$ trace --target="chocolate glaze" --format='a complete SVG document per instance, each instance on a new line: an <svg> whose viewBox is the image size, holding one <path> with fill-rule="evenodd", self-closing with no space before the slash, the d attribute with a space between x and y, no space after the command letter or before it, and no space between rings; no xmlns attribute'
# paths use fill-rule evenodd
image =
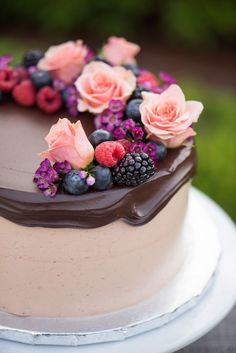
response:
<svg viewBox="0 0 236 353"><path fill-rule="evenodd" d="M59 194L53 199L46 198L42 193L38 191L32 181L34 172L40 160L35 153L47 148L43 139L51 126L58 119L58 115L51 117L34 110L11 106L0 107L1 128L0 133L0 148L1 152L0 173L0 215L16 223L27 226L95 228L108 224L120 218L133 225L141 225L150 221L167 203L182 185L194 176L196 165L196 156L195 149L190 147L183 147L169 151L165 160L159 164L158 170L153 177L143 184L136 187L115 187L105 191L92 191L79 196L73 196L65 194ZM84 115L81 119L87 133L93 130L92 116Z"/></svg>

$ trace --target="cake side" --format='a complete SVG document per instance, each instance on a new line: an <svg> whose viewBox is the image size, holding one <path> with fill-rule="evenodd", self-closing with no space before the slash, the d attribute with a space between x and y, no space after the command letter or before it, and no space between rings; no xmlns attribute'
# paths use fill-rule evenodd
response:
<svg viewBox="0 0 236 353"><path fill-rule="evenodd" d="M97 315L135 305L155 294L170 281L180 268L185 259L186 245L181 231L187 205L189 182L181 187L161 211L148 223L139 227L133 227L121 221L117 221L102 227L94 229L54 229L38 227L32 228L17 225L0 217L0 280L1 284L0 299L0 310L24 316L65 317Z"/></svg>

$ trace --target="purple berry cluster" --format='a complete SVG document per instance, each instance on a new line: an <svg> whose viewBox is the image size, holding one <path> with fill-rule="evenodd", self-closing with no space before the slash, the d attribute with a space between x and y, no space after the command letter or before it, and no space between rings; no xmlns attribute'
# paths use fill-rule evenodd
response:
<svg viewBox="0 0 236 353"><path fill-rule="evenodd" d="M113 135L116 140L126 139L130 141L140 141L145 137L145 133L143 127L140 123L136 123L134 120L129 118L130 119L123 120L120 125L120 126L115 128L113 132Z"/></svg>
<svg viewBox="0 0 236 353"><path fill-rule="evenodd" d="M101 114L96 115L94 121L96 129L103 129L112 132L118 127L121 125L123 119L124 113L124 107L125 109L123 102L119 100L112 99L109 103L109 104L108 108L104 110Z"/></svg>
<svg viewBox="0 0 236 353"><path fill-rule="evenodd" d="M62 92L62 95L65 106L70 116L75 117L79 116L78 115L78 111L77 109L78 101L77 92L74 86L72 84L71 86L65 87Z"/></svg>
<svg viewBox="0 0 236 353"><path fill-rule="evenodd" d="M47 196L54 197L57 192L63 175L69 172L72 168L69 162L65 161L61 163L57 162L52 166L49 160L48 159L44 159L40 164L39 168L36 171L34 177L34 181L39 189L42 191L45 196Z"/></svg>

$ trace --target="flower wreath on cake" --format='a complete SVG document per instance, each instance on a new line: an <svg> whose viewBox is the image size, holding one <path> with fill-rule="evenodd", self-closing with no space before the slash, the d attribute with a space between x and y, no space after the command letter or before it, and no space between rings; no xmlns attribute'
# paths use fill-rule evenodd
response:
<svg viewBox="0 0 236 353"><path fill-rule="evenodd" d="M164 72L159 72L158 76L143 68L139 67L135 59L140 50L139 46L122 38L110 37L97 56L81 40L71 41L51 47L44 53L38 50L29 50L24 54L21 65L11 66L12 55L0 56L0 101L10 96L20 105L30 107L35 105L45 113L54 114L64 107L73 119L86 111L94 115L94 131L87 137L80 121L73 123L67 118L60 119L51 128L46 138L48 150L40 153L43 160L35 173L33 180L44 195L54 197L58 191L76 195L82 194L90 190L106 190L115 185L130 187L140 185L153 176L159 165L165 158L169 149L192 143L193 136L196 135L192 125L197 122L203 107L202 103L195 101L187 101L175 78Z"/></svg>

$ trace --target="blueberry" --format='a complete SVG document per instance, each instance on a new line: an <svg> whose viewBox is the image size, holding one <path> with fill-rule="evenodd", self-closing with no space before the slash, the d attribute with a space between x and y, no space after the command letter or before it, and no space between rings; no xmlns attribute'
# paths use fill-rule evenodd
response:
<svg viewBox="0 0 236 353"><path fill-rule="evenodd" d="M103 142L108 141L112 141L113 139L113 135L109 132L103 129L98 129L100 130L96 130L91 133L88 138L90 142L93 146L94 148L96 147Z"/></svg>
<svg viewBox="0 0 236 353"><path fill-rule="evenodd" d="M139 74L139 69L137 65L135 64L124 64L123 67L124 67L128 70L132 71L135 76L138 76Z"/></svg>
<svg viewBox="0 0 236 353"><path fill-rule="evenodd" d="M31 74L31 78L32 82L37 89L39 89L45 86L50 86L52 82L52 78L51 77L47 71L39 70Z"/></svg>
<svg viewBox="0 0 236 353"><path fill-rule="evenodd" d="M137 122L140 122L141 120L141 114L139 110L139 107L142 102L142 99L138 98L140 99L133 99L129 101L127 106L126 109L126 115L127 117L132 119Z"/></svg>
<svg viewBox="0 0 236 353"><path fill-rule="evenodd" d="M158 161L160 161L164 160L167 154L167 150L166 146L162 143L160 142L156 142L157 148L157 157Z"/></svg>
<svg viewBox="0 0 236 353"><path fill-rule="evenodd" d="M75 170L71 170L70 172L66 174L63 184L64 189L69 193L71 194L78 195L85 193L89 188L89 186L87 184L85 179L81 179L81 178L79 175L79 171Z"/></svg>
<svg viewBox="0 0 236 353"><path fill-rule="evenodd" d="M137 86L135 90L133 92L131 96L131 97L130 101L134 99L142 99L142 92L145 91L150 91L146 88Z"/></svg>
<svg viewBox="0 0 236 353"><path fill-rule="evenodd" d="M135 90L133 92L130 100L137 99L142 99L142 92L141 88L137 86Z"/></svg>
<svg viewBox="0 0 236 353"><path fill-rule="evenodd" d="M109 188L112 184L112 174L109 168L100 166L101 165L97 165L94 169L95 184L93 186L95 189L100 190L105 190Z"/></svg>
<svg viewBox="0 0 236 353"><path fill-rule="evenodd" d="M27 68L31 66L36 66L38 62L44 55L44 53L42 51L38 50L30 50L26 52L25 53L23 57L22 63L25 68Z"/></svg>

